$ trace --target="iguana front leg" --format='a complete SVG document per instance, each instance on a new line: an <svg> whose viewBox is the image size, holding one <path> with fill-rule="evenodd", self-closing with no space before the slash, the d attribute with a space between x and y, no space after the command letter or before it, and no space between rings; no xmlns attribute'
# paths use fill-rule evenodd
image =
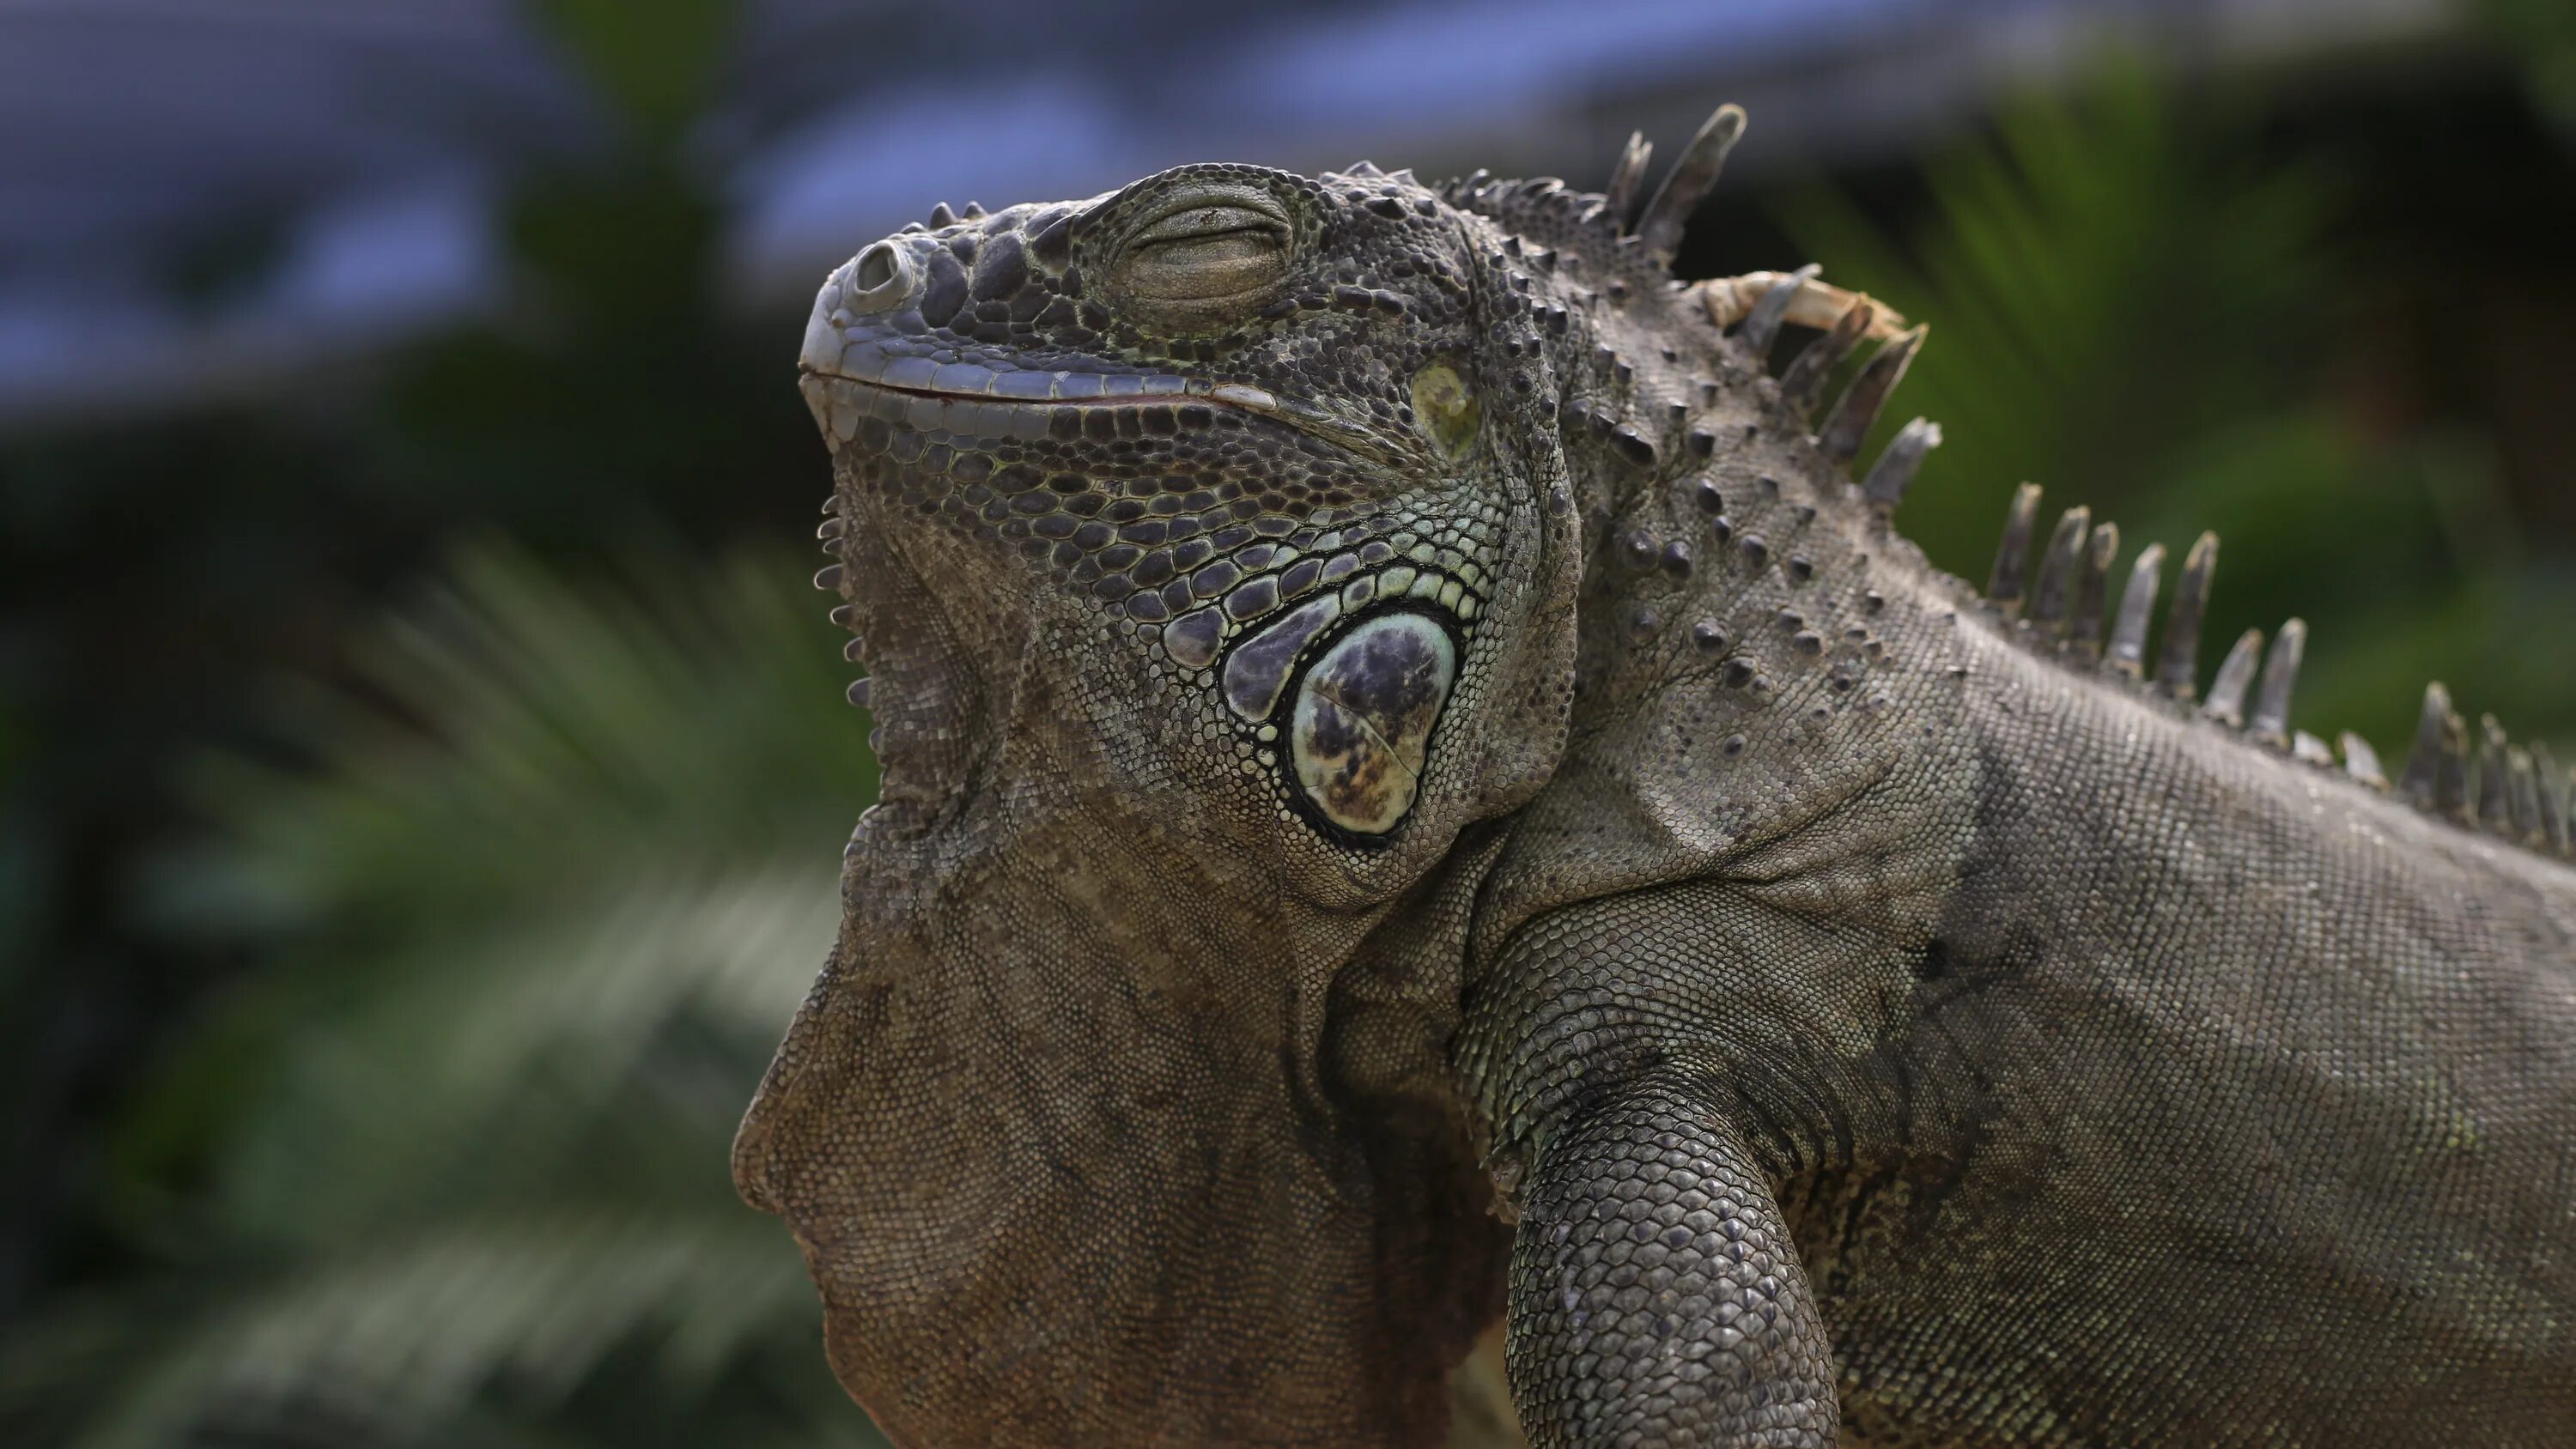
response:
<svg viewBox="0 0 2576 1449"><path fill-rule="evenodd" d="M1508 1367L1525 1430L1540 1449L1610 1446L1660 1449L1830 1449L1838 1437L1834 1362L1816 1305L1770 1190L1737 1133L1714 1108L1714 1085L1703 1076L1667 1065L1653 1070L1568 1122L1543 1148L1528 1183L1510 1266Z"/></svg>

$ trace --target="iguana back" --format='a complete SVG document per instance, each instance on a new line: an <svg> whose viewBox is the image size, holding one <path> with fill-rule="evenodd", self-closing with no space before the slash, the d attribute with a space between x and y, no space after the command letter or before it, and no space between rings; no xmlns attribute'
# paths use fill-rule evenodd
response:
<svg viewBox="0 0 2576 1449"><path fill-rule="evenodd" d="M1505 1181L1527 1177L1514 1317L1524 1412L1585 1443L1607 1365L1630 1362L1623 1395L1653 1399L1677 1342L1707 1341L1727 1299L1597 1238L1586 1248L1533 1244L1662 1195L1601 1158L1702 1115L1724 1147L1642 1152L1768 1183L1831 1352L1844 1437L1862 1442L2551 1443L2576 1440L2576 873L2565 865L2565 779L2491 736L2479 761L2436 685L2401 800L2352 736L2348 771L2286 723L2305 625L2285 624L2258 684L2259 635L2238 642L2201 706L2195 655L2217 540L2190 550L2151 675L2148 643L2162 550L2143 551L2104 650L2116 534L2071 509L2030 564L2037 489L2018 495L1986 597L1930 569L1889 525L1907 471L1938 433L1918 421L1861 488L1837 467L1915 338L1887 347L1836 412L1815 407L1817 384L1856 337L1861 303L1774 380L1737 381L1769 341L1661 351L1691 321L1601 319L1602 345L1624 364L1574 405L1633 427L1710 375L1742 398L1704 462L1595 468L1598 533L1574 738L1488 879L1459 1058ZM1739 1427L1787 1383L1814 1409L1767 1420L1792 1443L1831 1420L1792 1332L1768 1367L1736 1362ZM1703 1442L1655 1409L1638 1413L1643 1442ZM1656 1104L1636 1126L1590 1127L1641 1099ZM1579 1164L1549 1191L1548 1157Z"/></svg>
<svg viewBox="0 0 2576 1449"><path fill-rule="evenodd" d="M1655 709L1570 747L1629 767L1566 797L1584 829L1615 790L1618 878L1587 877L1566 905L1534 908L1472 990L1462 1054L1511 1163L1544 1156L1548 1137L1618 1081L1684 1062L1769 1176L1834 1349L1845 1439L1862 1443L2557 1443L2576 1422L2576 873L2155 705L2146 691L2075 675L1914 569L1880 565L1872 637L1923 666L1862 674L1898 727L1866 737L1836 721L1780 749L1782 769L1843 755L1858 762L1844 788L1794 796L1795 816L1714 803L1742 797L1659 776L1668 719L1704 708L1748 759L1833 678L1822 661L1781 675L1779 701L1756 719L1663 676ZM1804 596L1809 620L1839 631L1842 618L1824 588Z"/></svg>

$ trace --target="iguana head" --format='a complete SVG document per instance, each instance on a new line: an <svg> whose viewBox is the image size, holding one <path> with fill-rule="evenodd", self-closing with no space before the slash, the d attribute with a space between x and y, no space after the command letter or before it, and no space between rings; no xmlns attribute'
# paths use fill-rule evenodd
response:
<svg viewBox="0 0 2576 1449"><path fill-rule="evenodd" d="M1530 416L1544 411L1541 358L1496 339L1492 285L1455 212L1406 177L1289 175L1250 166L1180 167L1087 203L1015 207L877 241L834 274L818 299L801 358L807 395L839 458L850 536L879 535L888 559L851 559L847 588L864 622L896 811L968 809L978 798L954 772L998 744L991 717L957 717L995 687L995 667L1031 670L1088 716L1072 755L1052 758L1088 804L1148 830L1195 832L1275 858L1302 894L1346 906L1381 898L1416 875L1463 821L1532 788L1547 752L1493 726L1530 705L1526 616L1542 585L1544 519L1565 501L1562 460ZM972 640L927 677L913 677L888 615L941 614Z"/></svg>
<svg viewBox="0 0 2576 1449"><path fill-rule="evenodd" d="M1422 1202L1464 1203L1445 1147L1370 1140L1321 1054L1338 981L1391 902L1426 882L1463 830L1539 787L1564 739L1572 673L1575 510L1560 443L1544 312L1513 286L1494 233L1406 176L1190 165L1088 201L950 214L863 248L821 288L802 350L803 388L835 456L837 487L825 532L880 729L885 788L849 847L844 935L742 1130L736 1172L748 1198L790 1220L824 1294L834 1364L851 1390L908 1443L1414 1442L1438 1431L1440 1376L1494 1290L1478 1227L1423 1242ZM1435 1069L1443 1018L1423 1022L1414 1049Z"/></svg>

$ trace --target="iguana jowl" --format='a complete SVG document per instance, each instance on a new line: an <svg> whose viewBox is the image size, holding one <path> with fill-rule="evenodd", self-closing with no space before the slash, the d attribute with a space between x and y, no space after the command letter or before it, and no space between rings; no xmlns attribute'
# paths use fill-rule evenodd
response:
<svg viewBox="0 0 2576 1449"><path fill-rule="evenodd" d="M801 359L839 480L823 531L883 732L884 793L850 843L844 933L742 1128L735 1171L747 1198L789 1220L822 1292L835 1371L902 1444L1435 1444L1444 1373L1499 1310L1520 1414L1539 1445L2576 1443L2576 900L2565 775L2492 731L2476 755L2438 686L2398 790L2349 736L2346 772L2286 719L2304 627L2238 643L2200 703L2195 642L2217 548L2189 550L2151 663L2161 549L2143 551L2113 607L2117 533L2074 509L2030 560L2037 492L2022 491L1985 595L1929 568L1888 517L1936 430L1908 426L1857 485L1843 472L1922 334L1897 334L1827 410L1827 378L1890 318L1800 276L1681 285L1666 263L1742 119L1717 115L1650 199L1634 143L1604 196L1533 182L1190 165L1087 202L948 213L862 250L822 288ZM1775 379L1765 363L1787 321L1830 324Z"/></svg>

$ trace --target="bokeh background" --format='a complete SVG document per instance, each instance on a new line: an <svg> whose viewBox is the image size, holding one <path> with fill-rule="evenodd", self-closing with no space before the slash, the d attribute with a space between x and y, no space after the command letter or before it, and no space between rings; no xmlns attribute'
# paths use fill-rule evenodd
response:
<svg viewBox="0 0 2576 1449"><path fill-rule="evenodd" d="M845 1445L878 1442L824 1373L814 1303L786 1234L736 1203L724 1176L728 1134L832 930L837 854L874 777L807 543L828 471L791 380L804 307L825 268L934 204L1085 196L1188 159L1557 175L1597 188L1632 125L1673 151L1718 99L1746 102L1753 126L1683 254L1684 276L1820 262L1934 329L1896 407L1946 425L1901 522L1944 566L1981 579L2009 489L2029 477L2144 541L2225 536L2209 645L2300 613L2315 630L2294 722L2402 754L2424 679L2576 760L2576 8L2554 0L1742 0L887 4L784 0L0 0L0 1443L39 1445Z"/></svg>

